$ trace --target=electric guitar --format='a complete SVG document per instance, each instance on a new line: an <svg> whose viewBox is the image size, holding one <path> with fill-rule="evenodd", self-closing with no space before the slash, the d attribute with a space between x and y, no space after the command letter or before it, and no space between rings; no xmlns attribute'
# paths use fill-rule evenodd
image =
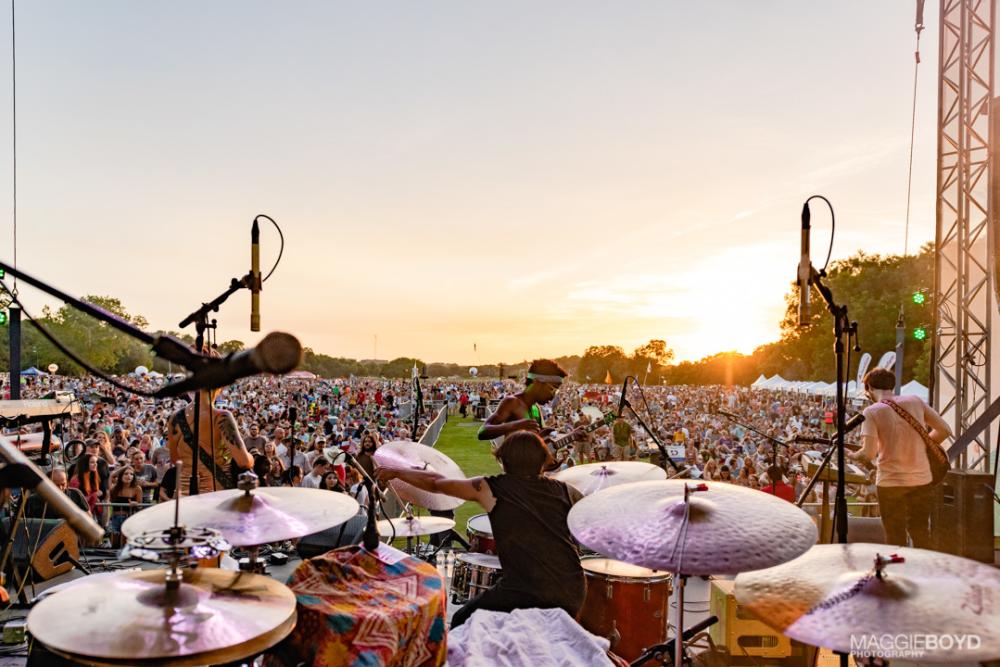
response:
<svg viewBox="0 0 1000 667"><path fill-rule="evenodd" d="M603 415L603 417L584 427L579 433L575 432L565 435L553 440L546 439L546 443L554 453L564 446L568 445L588 434L602 427L612 424L618 418L615 413L610 412Z"/></svg>

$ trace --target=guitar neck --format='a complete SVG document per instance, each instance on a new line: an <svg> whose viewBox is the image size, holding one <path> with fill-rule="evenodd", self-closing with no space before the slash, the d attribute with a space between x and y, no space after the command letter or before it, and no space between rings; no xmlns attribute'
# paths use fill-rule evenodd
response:
<svg viewBox="0 0 1000 667"><path fill-rule="evenodd" d="M571 433L551 442L554 449L558 449L565 445L570 444L580 437ZM608 424L607 418L590 424L584 428L583 435L588 434Z"/></svg>

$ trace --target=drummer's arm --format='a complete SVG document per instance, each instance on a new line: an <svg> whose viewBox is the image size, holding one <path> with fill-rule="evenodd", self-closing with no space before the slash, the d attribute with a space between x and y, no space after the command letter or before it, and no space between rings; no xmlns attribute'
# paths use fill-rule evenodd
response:
<svg viewBox="0 0 1000 667"><path fill-rule="evenodd" d="M488 484L483 477L479 477L468 479L448 479L434 471L380 467L376 472L376 478L380 481L387 481L393 479L399 479L422 490L433 493L438 493L468 501L473 501L482 505L487 511L491 511L496 501Z"/></svg>

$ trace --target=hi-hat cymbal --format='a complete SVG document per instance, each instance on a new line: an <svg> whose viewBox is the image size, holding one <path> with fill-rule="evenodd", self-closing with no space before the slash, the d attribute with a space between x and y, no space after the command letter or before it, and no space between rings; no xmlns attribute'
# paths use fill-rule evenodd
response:
<svg viewBox="0 0 1000 667"><path fill-rule="evenodd" d="M621 561L653 569L690 575L731 574L770 566L795 558L816 543L817 530L809 516L795 505L760 491L726 483L662 480L637 482L613 487L588 496L576 503L568 516L568 527L579 542L590 549ZM687 512L684 499L686 487L708 489L690 493Z"/></svg>
<svg viewBox="0 0 1000 667"><path fill-rule="evenodd" d="M261 487L248 492L234 489L183 497L180 502L179 519L181 524L191 528L198 527L215 528L232 546L252 546L306 536L343 523L355 515L359 507L357 501L345 494L325 490L294 487ZM126 539L148 531L166 530L173 525L175 501L158 504L141 511L126 520L121 527Z"/></svg>
<svg viewBox="0 0 1000 667"><path fill-rule="evenodd" d="M166 570L149 570L123 573L77 584L40 601L29 613L28 628L35 639L57 652L91 664L195 665L227 663L263 651L287 636L294 626L296 617L296 597L286 586L268 577L241 572L199 568L183 571L183 582L176 591L168 591L165 584Z"/></svg>
<svg viewBox="0 0 1000 667"><path fill-rule="evenodd" d="M572 466L553 475L554 479L564 482L572 486L585 496L610 487L639 481L666 480L666 473L662 468L648 463L631 461L610 461Z"/></svg>
<svg viewBox="0 0 1000 667"><path fill-rule="evenodd" d="M450 479L461 479L465 477L461 469L452 459L435 449L418 443L407 441L394 441L382 445L374 453L375 465L396 468L424 470L436 472ZM423 508L439 511L455 509L465 501L438 493L433 493L419 489L399 479L393 479L388 483L401 499Z"/></svg>
<svg viewBox="0 0 1000 667"><path fill-rule="evenodd" d="M378 521L377 526L380 536L387 537L411 537L435 534L449 530L455 526L455 521L443 517L426 516L408 518L404 517Z"/></svg>
<svg viewBox="0 0 1000 667"><path fill-rule="evenodd" d="M741 574L736 578L735 596L757 617L793 639L838 651L858 653L866 647L877 650L870 642L884 636L912 638L935 635L937 645L909 646L924 653L908 657L923 662L984 661L1000 657L1000 570L978 562L938 552L885 545L856 543L819 545L795 559L772 568ZM899 555L905 562L886 564L880 577L875 575L875 556ZM959 645L957 637L967 638Z"/></svg>

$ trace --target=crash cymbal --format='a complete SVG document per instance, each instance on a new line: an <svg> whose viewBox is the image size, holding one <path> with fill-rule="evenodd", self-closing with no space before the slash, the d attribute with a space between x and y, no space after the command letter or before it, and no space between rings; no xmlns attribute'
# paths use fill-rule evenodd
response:
<svg viewBox="0 0 1000 667"><path fill-rule="evenodd" d="M426 470L436 472L449 479L463 479L465 476L461 469L452 459L435 449L418 443L407 441L394 441L382 445L374 453L375 465L396 468ZM424 491L398 479L394 479L389 482L391 487L402 500L424 508L439 511L455 509L465 501L441 494Z"/></svg>
<svg viewBox="0 0 1000 667"><path fill-rule="evenodd" d="M856 652L870 638L883 636L908 637L935 635L939 638L937 647L921 644L922 655L912 655L909 659L930 662L984 661L1000 657L1000 570L978 562L938 552L885 545L856 543L819 545L795 559L772 568L740 574L735 581L735 598L761 620L795 640L843 652ZM875 575L875 555L902 557L903 562L890 562L881 569L882 577ZM946 646L941 637L969 637L963 644L951 639Z"/></svg>
<svg viewBox="0 0 1000 667"><path fill-rule="evenodd" d="M640 481L662 480L666 479L666 473L662 468L648 463L629 461L610 461L573 466L554 474L553 478L573 486L582 494L586 496L606 488L623 484Z"/></svg>
<svg viewBox="0 0 1000 667"><path fill-rule="evenodd" d="M190 665L227 663L263 651L288 635L294 626L296 617L296 597L286 586L268 577L241 572L199 568L183 571L183 583L174 591L168 591L165 584L166 570L127 572L80 583L40 601L30 612L27 623L34 638L55 651L82 662L94 664Z"/></svg>
<svg viewBox="0 0 1000 667"><path fill-rule="evenodd" d="M248 492L234 489L183 497L180 502L179 518L181 524L191 528L199 527L214 528L233 546L251 546L301 537L312 534L343 523L357 513L359 506L356 500L345 494L318 489L291 487L261 487ZM166 530L173 525L175 501L158 504L141 511L126 520L122 526L122 532L127 539L148 531Z"/></svg>
<svg viewBox="0 0 1000 667"><path fill-rule="evenodd" d="M817 531L810 517L795 505L760 491L726 483L661 480L629 483L606 489L588 496L576 503L568 515L569 528L578 541L588 548L618 560L648 568L691 575L730 574L766 567L789 560L803 553L816 542ZM685 488L706 490L690 493L688 517L686 521Z"/></svg>
<svg viewBox="0 0 1000 667"><path fill-rule="evenodd" d="M455 521L443 517L426 516L408 518L404 517L378 521L377 525L380 536L387 537L411 537L435 534L449 530L455 526Z"/></svg>

